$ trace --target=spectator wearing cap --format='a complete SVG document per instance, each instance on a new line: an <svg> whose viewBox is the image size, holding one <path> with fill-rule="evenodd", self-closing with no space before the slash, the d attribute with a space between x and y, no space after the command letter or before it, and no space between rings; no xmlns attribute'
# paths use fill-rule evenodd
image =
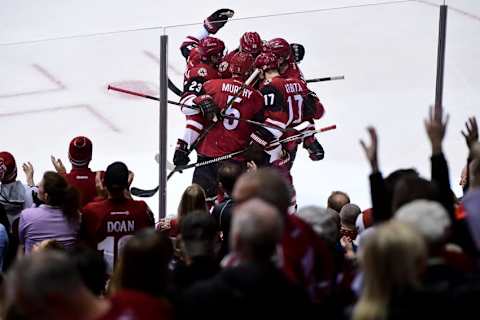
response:
<svg viewBox="0 0 480 320"><path fill-rule="evenodd" d="M126 191L129 183L129 172L127 166L121 162L114 162L108 166L105 173L104 182L107 193L107 199L89 203L82 210L81 237L91 248L103 251L104 257L107 263L108 273L112 272L116 260L120 249L131 236L141 229L154 226L154 220L152 212L144 201L133 200Z"/></svg>
<svg viewBox="0 0 480 320"><path fill-rule="evenodd" d="M79 228L79 208L78 191L68 184L64 177L55 172L50 171L45 173L38 189L38 197L44 203L38 207L23 210L20 216L18 231L20 244L24 246L25 253L29 253L35 245L40 243L45 240L54 239L66 248L72 248L77 241Z"/></svg>
<svg viewBox="0 0 480 320"><path fill-rule="evenodd" d="M93 172L89 167L89 164L92 158L92 143L90 139L84 136L77 136L71 140L70 145L69 143L68 157L72 165L72 169L68 174L61 160L52 156L51 159L54 166L57 172L64 175L69 183L79 191L80 195L80 202L81 206L85 206L89 202L93 201L97 194L95 179L97 172Z"/></svg>
<svg viewBox="0 0 480 320"><path fill-rule="evenodd" d="M15 159L11 153L4 151L0 153L0 203L4 208L8 219L8 225L5 226L11 233L13 224L18 218L22 210L33 206L33 194L36 190L33 181L33 169L30 163L23 165L24 170L27 175L28 185L17 180L17 167ZM5 225L7 221L2 219L1 223Z"/></svg>

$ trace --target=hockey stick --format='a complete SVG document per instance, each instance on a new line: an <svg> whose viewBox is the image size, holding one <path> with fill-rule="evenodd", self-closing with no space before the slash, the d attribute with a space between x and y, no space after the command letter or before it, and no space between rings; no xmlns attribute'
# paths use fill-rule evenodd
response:
<svg viewBox="0 0 480 320"><path fill-rule="evenodd" d="M233 158L235 156L244 152L249 148L244 148L246 149L239 150L226 155L208 160L174 168L172 172L169 173L167 180L172 176L174 171L180 171L192 168L195 168L219 162ZM281 143L293 141L298 140L310 135L336 129L336 125L329 125L331 126L324 127L317 130L309 130L299 134L277 141L273 141L268 147L277 145ZM151 197L158 191L159 187L149 190L143 190L135 187L131 189L132 195L140 197Z"/></svg>
<svg viewBox="0 0 480 320"><path fill-rule="evenodd" d="M310 79L306 80L306 83L311 83L327 81L338 80L342 80L346 78L342 75L340 76L335 76L319 78Z"/></svg>
<svg viewBox="0 0 480 320"><path fill-rule="evenodd" d="M215 163L230 159L237 155L247 151L248 148L244 148L246 149L239 150L223 156L200 162L193 163L188 165L180 166L175 167L167 176L167 182L173 174L173 173L178 171L182 171L186 169L195 168ZM134 187L132 187L130 191L132 195L139 197L151 197L159 190L159 186L155 187L157 188L147 190L141 189Z"/></svg>
<svg viewBox="0 0 480 320"><path fill-rule="evenodd" d="M262 123L258 122L248 119L239 118L232 115L227 115L225 114L221 117L234 120L243 121L255 125L275 129L282 132L290 131L293 130L289 128L285 129L275 125L267 123ZM111 90L120 92L153 100L159 101L159 98L152 96L133 91L113 86L109 85L107 90ZM192 105L192 106L173 101L169 100L166 101L170 104L195 110L200 110L198 106Z"/></svg>
<svg viewBox="0 0 480 320"><path fill-rule="evenodd" d="M168 79L168 88L174 93L178 96L181 97L183 93L183 91L178 88L170 79L169 77Z"/></svg>
<svg viewBox="0 0 480 320"><path fill-rule="evenodd" d="M306 83L311 83L336 80L342 80L346 78L342 75L340 76L333 76L329 77L315 78L306 80ZM168 88L174 93L179 96L183 95L183 91L176 86L169 78L168 81Z"/></svg>

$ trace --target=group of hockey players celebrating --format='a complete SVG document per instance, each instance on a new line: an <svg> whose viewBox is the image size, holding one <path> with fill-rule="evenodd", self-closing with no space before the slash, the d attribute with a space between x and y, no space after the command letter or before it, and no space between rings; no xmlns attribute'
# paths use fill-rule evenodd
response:
<svg viewBox="0 0 480 320"><path fill-rule="evenodd" d="M202 30L198 36L188 36L181 46L181 52L186 59L187 65L184 77L184 90L180 101L183 105L182 110L186 117L186 127L183 137L178 139L173 161L176 166L184 166L190 162L189 154L196 149L198 161L206 161L220 157L227 156L240 150L245 150L231 159L245 169L250 165L275 167L292 183L290 172L299 144L303 144L313 161L323 160L324 156L324 149L312 132L315 128L314 121L320 119L324 113L324 107L314 92L308 88L298 64L303 59L304 51L303 46L296 44L290 44L283 38L265 40L256 32L246 32L241 36L238 48L224 55L225 45L223 41L213 36L227 21L234 12L228 9L220 9L206 19ZM193 182L203 187L209 199L214 200L217 195L217 174L218 162L196 168L193 177ZM277 141L288 140L282 144Z"/></svg>

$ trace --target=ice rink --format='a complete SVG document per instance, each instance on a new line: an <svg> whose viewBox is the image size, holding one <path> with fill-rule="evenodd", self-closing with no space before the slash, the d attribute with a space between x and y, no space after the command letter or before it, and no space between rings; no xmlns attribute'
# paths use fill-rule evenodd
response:
<svg viewBox="0 0 480 320"><path fill-rule="evenodd" d="M331 190L342 190L349 193L353 202L364 208L370 206L368 179L369 169L358 140L367 137L365 127L372 124L379 130L380 166L385 174L398 167L415 167L426 177L430 176L429 147L423 124L429 106L434 101L439 8L440 0L420 1L303 0L291 1L150 1L54 1L0 0L0 149L12 152L19 163L30 161L34 165L36 183L45 170L51 170L50 155L55 155L67 163L68 141L78 134L92 138L94 148L91 169L104 170L112 161L123 160L135 174L134 186L149 189L158 185L158 167L153 158L158 151L158 102L107 91L107 85L112 84L158 96L159 67L158 62L160 34L169 34L169 77L180 87L185 63L178 49L184 37L197 31L203 19L216 9L224 7L235 9L235 17L216 35L224 41L229 49L237 48L239 36L246 31L256 31L265 39L283 37L288 41L302 43L306 49L305 59L300 66L307 79L324 76L345 75L345 80L311 84L326 107L326 115L317 123L318 127L336 124L338 129L318 136L327 153L324 161L311 162L305 150L299 151L293 171L299 205L325 205ZM450 177L455 192L460 195L459 176L468 152L460 132L468 116L480 116L480 2L476 0L449 0L447 39L445 73L444 104L450 119L444 150L450 165ZM168 215L174 214L182 191L190 183L192 171L174 176L168 183ZM178 109L170 107L168 122L168 159L172 160L176 139L183 133L184 117ZM147 199L154 212L158 211L158 197ZM170 91L168 99L179 99Z"/></svg>

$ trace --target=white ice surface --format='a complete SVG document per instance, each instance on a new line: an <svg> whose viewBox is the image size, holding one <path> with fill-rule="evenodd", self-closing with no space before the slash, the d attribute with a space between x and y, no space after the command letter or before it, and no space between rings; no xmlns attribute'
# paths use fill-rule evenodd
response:
<svg viewBox="0 0 480 320"><path fill-rule="evenodd" d="M136 174L134 186L152 188L157 184L158 170L154 157L158 150L158 106L156 102L105 91L106 85L113 83L158 96L158 64L150 55L158 56L161 28L99 36L30 43L28 41L104 32L198 22L215 9L222 7L234 8L236 18L242 18L288 12L385 2L390 1L333 0L325 1L148 1L53 1L2 0L0 5L0 149L12 152L20 163L30 160L36 168L35 179L39 181L42 172L51 169L50 154L61 157L65 163L68 141L75 135L83 134L92 138L94 145L93 169L102 169L115 160L123 160ZM326 106L327 113L317 126L337 124L338 130L318 136L326 151L326 160L315 163L310 161L305 151L300 149L293 172L299 205L315 204L324 205L331 190L344 190L362 207L369 207L368 167L358 142L359 138L366 138L365 126L376 125L380 136L380 161L384 174L398 167L415 166L424 176L429 177L429 149L422 122L428 107L434 100L438 18L438 4L444 2L431 0L428 4L417 1L325 11L287 16L230 21L218 34L231 50L236 47L239 36L245 31L257 31L266 39L280 36L305 45L306 55L301 67L307 78L331 75L345 75L346 80L312 85ZM450 164L451 183L459 195L458 178L467 153L460 131L466 118L471 115L479 116L480 94L480 3L475 0L446 1L451 7L467 12L449 11L444 100L445 107L451 116L444 149ZM199 25L165 29L169 39L170 78L180 86L184 64L178 48L184 36L198 29ZM168 185L168 214L174 214L181 193L191 180L191 172L173 176ZM180 112L172 107L169 111L168 158L172 158L175 141L182 134L184 119ZM147 201L156 212L158 198L154 197ZM177 98L169 93L170 100Z"/></svg>

